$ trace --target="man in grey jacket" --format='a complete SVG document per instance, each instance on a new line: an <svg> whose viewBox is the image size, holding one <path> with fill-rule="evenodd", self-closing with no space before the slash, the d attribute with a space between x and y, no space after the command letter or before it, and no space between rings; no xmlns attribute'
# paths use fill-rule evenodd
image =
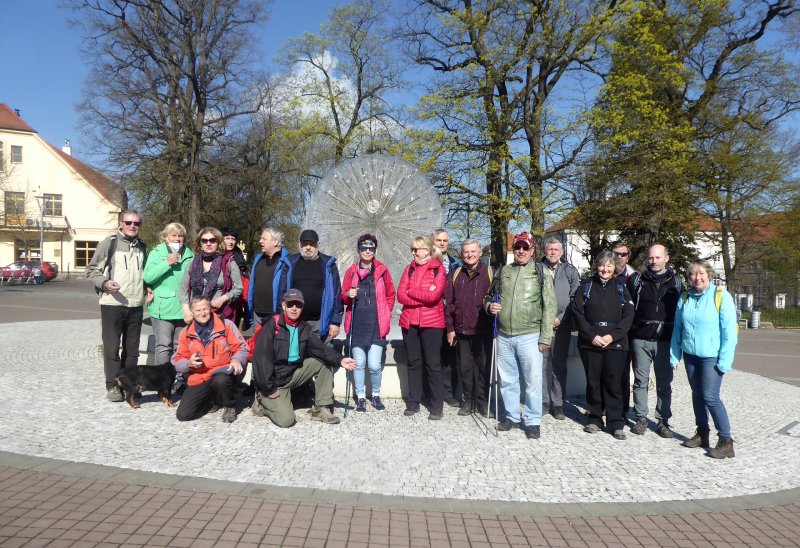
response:
<svg viewBox="0 0 800 548"><path fill-rule="evenodd" d="M99 243L86 270L86 277L92 280L99 297L104 358L105 383L109 402L123 402L124 398L116 382L116 377L123 367L136 366L138 362L140 337L145 296L143 277L143 271L146 255L146 246L138 237L142 221L139 212L126 210L119 213L119 226L116 234L105 239ZM123 348L120 356L120 339Z"/></svg>
<svg viewBox="0 0 800 548"><path fill-rule="evenodd" d="M541 262L545 271L553 277L557 303L557 314L554 320L554 339L549 351L544 353L543 374L543 410L549 410L553 417L564 421L563 400L566 387L568 354L571 340L572 323L569 310L573 295L580 286L580 277L576 268L567 262L562 262L563 250L561 242L557 238L551 237L545 241L545 254Z"/></svg>

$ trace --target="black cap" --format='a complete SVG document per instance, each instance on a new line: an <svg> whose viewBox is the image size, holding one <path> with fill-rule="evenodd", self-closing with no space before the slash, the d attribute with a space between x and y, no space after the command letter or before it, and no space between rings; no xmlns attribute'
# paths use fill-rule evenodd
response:
<svg viewBox="0 0 800 548"><path fill-rule="evenodd" d="M308 241L312 241L318 244L319 240L319 236L314 230L306 229L301 234L299 240L301 242Z"/></svg>
<svg viewBox="0 0 800 548"><path fill-rule="evenodd" d="M282 301L285 302L297 302L304 303L304 297L301 291L297 289L293 288L288 290L284 293Z"/></svg>

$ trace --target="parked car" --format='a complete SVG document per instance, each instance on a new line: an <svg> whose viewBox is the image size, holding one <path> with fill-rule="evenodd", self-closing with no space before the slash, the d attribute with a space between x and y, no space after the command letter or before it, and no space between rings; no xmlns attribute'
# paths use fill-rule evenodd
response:
<svg viewBox="0 0 800 548"><path fill-rule="evenodd" d="M51 266L53 270L53 278L54 278L58 275L59 269L58 264L55 262L47 262L47 264Z"/></svg>
<svg viewBox="0 0 800 548"><path fill-rule="evenodd" d="M29 267L35 270L38 269L42 269L45 277L45 281L49 281L55 278L58 272L57 268L57 264L53 262L43 262L36 260L34 261L25 261Z"/></svg>
<svg viewBox="0 0 800 548"><path fill-rule="evenodd" d="M22 281L32 276L36 277L37 270L41 272L41 277L33 279L39 284L56 278L57 272L48 262L34 261L17 261L2 268L1 275L4 280L11 280Z"/></svg>

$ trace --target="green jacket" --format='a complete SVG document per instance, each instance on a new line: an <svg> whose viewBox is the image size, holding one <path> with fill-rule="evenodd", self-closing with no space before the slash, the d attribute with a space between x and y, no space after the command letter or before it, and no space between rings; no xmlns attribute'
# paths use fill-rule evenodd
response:
<svg viewBox="0 0 800 548"><path fill-rule="evenodd" d="M187 248L183 249L180 261L171 266L165 263L170 251L166 243L161 243L150 252L143 273L144 283L153 290L154 298L148 306L148 313L153 318L164 320L183 320L183 312L178 298L180 284L184 271L188 269L194 256L193 252Z"/></svg>
<svg viewBox="0 0 800 548"><path fill-rule="evenodd" d="M497 327L499 332L507 336L516 336L539 332L539 343L551 345L553 334L553 322L557 312L557 302L552 277L543 273L535 260L531 259L525 266L513 263L501 267L495 276L491 287L484 300L484 305L487 311L496 292L499 296L502 308L498 316Z"/></svg>

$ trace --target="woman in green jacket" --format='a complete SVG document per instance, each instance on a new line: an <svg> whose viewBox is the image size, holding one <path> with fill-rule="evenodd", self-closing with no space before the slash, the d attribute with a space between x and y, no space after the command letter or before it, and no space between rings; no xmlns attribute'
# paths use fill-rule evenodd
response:
<svg viewBox="0 0 800 548"><path fill-rule="evenodd" d="M186 325L181 305L178 298L180 282L185 271L189 266L195 254L185 246L186 228L180 223L174 222L166 225L160 234L162 242L151 251L146 262L143 275L144 281L148 288L148 312L151 317L155 340L155 361L157 365L168 363L177 347L180 332Z"/></svg>

